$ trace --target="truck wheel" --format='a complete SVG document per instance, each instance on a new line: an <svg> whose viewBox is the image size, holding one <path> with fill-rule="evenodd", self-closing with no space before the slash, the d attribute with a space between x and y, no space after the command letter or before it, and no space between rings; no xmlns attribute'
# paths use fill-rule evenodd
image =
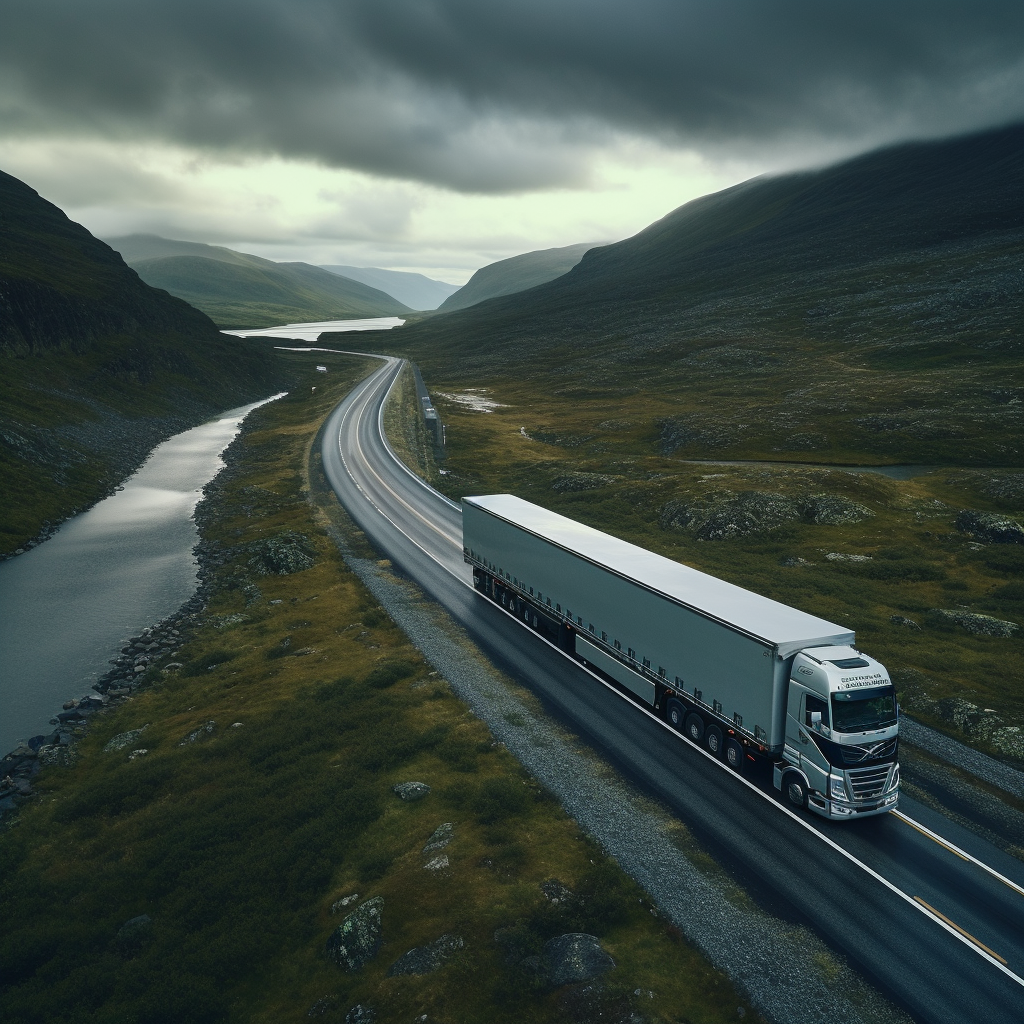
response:
<svg viewBox="0 0 1024 1024"><path fill-rule="evenodd" d="M723 735L720 729L717 726L713 725L708 727L705 733L705 746L711 754L717 757L721 756L724 744Z"/></svg>
<svg viewBox="0 0 1024 1024"><path fill-rule="evenodd" d="M795 772L789 772L782 778L782 790L790 804L795 807L804 808L807 802L807 788L802 778Z"/></svg>
<svg viewBox="0 0 1024 1024"><path fill-rule="evenodd" d="M676 730L682 732L686 714L684 705L678 700L672 699L668 702L667 709L667 720Z"/></svg>
<svg viewBox="0 0 1024 1024"><path fill-rule="evenodd" d="M685 729L685 733L688 738L695 743L699 744L703 738L704 734L704 724L702 719L697 713L692 713L686 718Z"/></svg>
<svg viewBox="0 0 1024 1024"><path fill-rule="evenodd" d="M724 755L726 761L730 768L741 774L745 766L745 753L742 744L733 737L726 741Z"/></svg>

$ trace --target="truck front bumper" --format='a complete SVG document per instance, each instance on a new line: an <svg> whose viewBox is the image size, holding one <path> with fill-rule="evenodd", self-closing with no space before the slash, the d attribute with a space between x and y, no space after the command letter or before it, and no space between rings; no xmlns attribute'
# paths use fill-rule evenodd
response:
<svg viewBox="0 0 1024 1024"><path fill-rule="evenodd" d="M899 794L898 788L881 799L873 802L861 804L855 804L843 801L827 800L818 794L810 794L808 801L808 808L818 814L831 819L846 820L865 817L887 813L893 810L898 806Z"/></svg>

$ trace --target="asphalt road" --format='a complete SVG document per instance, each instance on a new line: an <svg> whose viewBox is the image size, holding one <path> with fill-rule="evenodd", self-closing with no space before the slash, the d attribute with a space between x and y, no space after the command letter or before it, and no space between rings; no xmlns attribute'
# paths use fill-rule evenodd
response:
<svg viewBox="0 0 1024 1024"><path fill-rule="evenodd" d="M904 797L899 812L853 823L832 823L807 813L793 813L771 789L767 771L741 778L549 645L472 589L470 568L462 561L461 510L402 465L386 445L381 425L383 401L402 364L389 358L350 393L328 418L323 437L323 469L339 500L375 546L463 625L492 660L537 694L545 705L637 785L669 806L716 858L776 914L806 923L919 1020L952 1024L1024 1021L1024 865L951 821Z"/></svg>

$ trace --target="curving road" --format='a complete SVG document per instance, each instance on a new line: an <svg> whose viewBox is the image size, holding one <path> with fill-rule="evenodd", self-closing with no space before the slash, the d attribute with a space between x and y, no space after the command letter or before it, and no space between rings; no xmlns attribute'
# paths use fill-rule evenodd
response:
<svg viewBox="0 0 1024 1024"><path fill-rule="evenodd" d="M669 806L700 840L747 887L781 915L800 918L920 1020L945 1024L1024 1022L1024 865L943 817L904 797L899 812L854 823L835 823L794 813L777 799L767 777L740 778L528 630L472 589L471 570L462 560L461 514L458 506L428 486L397 459L382 434L382 405L403 363L381 356L383 362L331 414L324 427L322 456L325 475L347 511L376 547L462 624L493 661L536 693L551 712L565 721L636 784Z"/></svg>

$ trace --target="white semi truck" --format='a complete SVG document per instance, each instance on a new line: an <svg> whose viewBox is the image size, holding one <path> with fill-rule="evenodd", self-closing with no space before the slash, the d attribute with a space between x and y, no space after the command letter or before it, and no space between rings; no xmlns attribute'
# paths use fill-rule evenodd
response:
<svg viewBox="0 0 1024 1024"><path fill-rule="evenodd" d="M883 665L854 648L855 633L613 537L511 495L487 495L462 499L464 559L472 565L475 588L539 633L739 772L761 757L771 761L774 784L791 803L830 818L847 819L889 812L899 798L898 711L894 688Z"/></svg>

